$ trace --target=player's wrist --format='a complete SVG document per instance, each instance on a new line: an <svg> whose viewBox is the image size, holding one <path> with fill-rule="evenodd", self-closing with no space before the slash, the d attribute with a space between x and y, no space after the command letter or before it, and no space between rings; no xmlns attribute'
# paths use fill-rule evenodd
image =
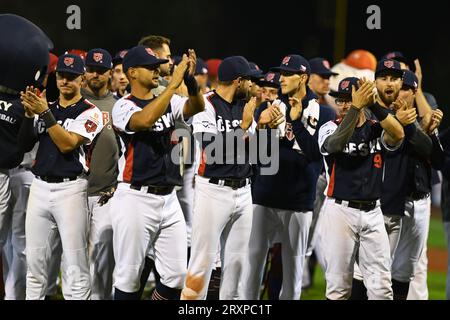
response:
<svg viewBox="0 0 450 320"><path fill-rule="evenodd" d="M57 124L57 122L54 116L49 108L39 114L39 118L43 120L47 129L48 129Z"/></svg>

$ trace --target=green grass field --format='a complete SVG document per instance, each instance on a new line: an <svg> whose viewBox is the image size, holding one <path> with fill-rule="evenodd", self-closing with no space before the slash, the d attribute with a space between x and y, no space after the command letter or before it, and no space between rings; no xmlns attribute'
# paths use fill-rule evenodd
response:
<svg viewBox="0 0 450 320"><path fill-rule="evenodd" d="M446 274L438 272L428 272L428 280L427 278L429 293L429 300L445 300L445 290ZM433 217L430 222L430 228L428 242L428 248L446 248L445 236L443 226L440 217ZM325 300L325 284L324 275L319 266L314 274L314 287L302 293L302 300Z"/></svg>

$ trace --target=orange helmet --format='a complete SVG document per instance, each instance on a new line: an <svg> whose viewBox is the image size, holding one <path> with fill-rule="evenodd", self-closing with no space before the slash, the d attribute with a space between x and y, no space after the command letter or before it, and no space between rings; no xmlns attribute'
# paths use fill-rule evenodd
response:
<svg viewBox="0 0 450 320"><path fill-rule="evenodd" d="M359 69L369 69L375 72L377 61L376 57L370 52L366 50L360 49L353 51L349 53L345 59L342 61L346 64L352 67Z"/></svg>

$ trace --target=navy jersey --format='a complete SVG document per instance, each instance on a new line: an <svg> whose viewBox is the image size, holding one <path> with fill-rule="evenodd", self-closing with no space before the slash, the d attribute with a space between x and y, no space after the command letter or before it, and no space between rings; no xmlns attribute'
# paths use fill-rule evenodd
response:
<svg viewBox="0 0 450 320"><path fill-rule="evenodd" d="M301 118L295 122L290 119L290 105L286 96L282 96L280 100L274 101L285 115L286 121L277 127L279 139L279 153L270 150L272 156L279 156L279 168L276 175L257 175L253 187L253 203L274 208L299 211L309 211L313 209L317 179L322 167L322 156L319 151L318 140L318 130L321 125L336 118L333 109L319 106L314 94L308 89L308 95L302 100L303 108ZM257 118L267 107L267 103L259 108Z"/></svg>
<svg viewBox="0 0 450 320"><path fill-rule="evenodd" d="M113 107L112 117L114 127L118 130L120 138L120 145L119 172L118 181L123 182L140 185L148 185L165 186L182 185L179 163L174 163L171 158L171 153L174 145L178 143L178 139L172 140L172 133L175 128L176 122L180 121L184 122L183 115L183 109L187 98L183 98L177 95L173 96L166 111L155 123L151 129L134 132L128 126L131 116L145 107L154 99L146 100L142 100L135 97L130 94L118 100Z"/></svg>
<svg viewBox="0 0 450 320"><path fill-rule="evenodd" d="M239 101L231 103L227 102L214 91L204 94L205 102L205 111L197 114L193 118L193 132L196 139L196 173L204 177L227 178L247 178L251 176L252 170L249 161L248 149L246 147L246 137L241 129L242 116L245 105L245 101ZM222 155L209 145L215 141L219 147L218 139L222 139ZM226 148L227 135L229 141L234 134L234 148ZM256 125L254 121L252 125L247 132L251 135L255 133ZM211 147L211 152L208 156L207 147ZM207 157L215 157L215 162Z"/></svg>
<svg viewBox="0 0 450 320"><path fill-rule="evenodd" d="M17 139L18 134L24 115L24 109L18 97L6 94L0 93L0 168L5 169L10 169L18 166L22 161L24 154L19 145Z"/></svg>
<svg viewBox="0 0 450 320"><path fill-rule="evenodd" d="M360 127L356 127L352 136L342 152L330 154L323 150L322 146L327 137L333 134L342 120L338 120L329 122L322 126L319 131L319 145L322 153L325 157L325 162L327 175L328 185L326 192L328 197L345 200L375 200L381 197L382 180L384 163L384 151L382 141L382 128L379 122L368 120Z"/></svg>
<svg viewBox="0 0 450 320"><path fill-rule="evenodd" d="M49 104L49 107L57 122L66 130L82 136L88 140L86 144L79 147L68 153L63 154L58 148L51 138L46 128L43 120L38 119L35 124L37 132L39 144L35 162L32 168L32 172L36 175L41 176L68 177L74 177L88 171L89 167L89 158L94 145L93 142L97 134L103 129L102 115L101 111L87 100L83 98L77 102L67 107L61 107L58 100Z"/></svg>

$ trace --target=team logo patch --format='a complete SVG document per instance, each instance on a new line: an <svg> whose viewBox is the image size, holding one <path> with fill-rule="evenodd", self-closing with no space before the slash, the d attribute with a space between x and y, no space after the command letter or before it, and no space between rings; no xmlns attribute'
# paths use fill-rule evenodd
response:
<svg viewBox="0 0 450 320"><path fill-rule="evenodd" d="M390 60L388 60L384 62L384 66L388 68L392 68L394 65L394 61Z"/></svg>
<svg viewBox="0 0 450 320"><path fill-rule="evenodd" d="M283 66L284 65L288 65L289 62L291 58L290 56L286 56L282 61Z"/></svg>
<svg viewBox="0 0 450 320"><path fill-rule="evenodd" d="M343 90L347 89L350 83L350 81L346 80L344 81L342 81L340 87L341 85L341 90Z"/></svg>
<svg viewBox="0 0 450 320"><path fill-rule="evenodd" d="M91 133L96 131L97 127L97 124L92 121L88 119L84 125L85 129L86 129L87 133Z"/></svg>
<svg viewBox="0 0 450 320"><path fill-rule="evenodd" d="M301 64L300 69L301 71L305 72L306 70L306 66L302 65Z"/></svg>
<svg viewBox="0 0 450 320"><path fill-rule="evenodd" d="M290 123L286 123L285 130L285 137L290 141L292 141L295 137L294 132L293 134L292 124Z"/></svg>
<svg viewBox="0 0 450 320"><path fill-rule="evenodd" d="M323 60L323 66L328 69L330 69L330 65L328 61L327 60Z"/></svg>
<svg viewBox="0 0 450 320"><path fill-rule="evenodd" d="M94 61L99 62L103 59L103 53L94 53L93 56Z"/></svg>
<svg viewBox="0 0 450 320"><path fill-rule="evenodd" d="M74 58L70 57L65 57L63 62L65 62L63 63L67 66L71 66L74 62Z"/></svg>
<svg viewBox="0 0 450 320"><path fill-rule="evenodd" d="M273 81L273 80L275 76L275 74L273 73L268 73L266 77L266 81Z"/></svg>
<svg viewBox="0 0 450 320"><path fill-rule="evenodd" d="M155 55L152 49L150 48L145 48L145 49L149 55L155 56Z"/></svg>

